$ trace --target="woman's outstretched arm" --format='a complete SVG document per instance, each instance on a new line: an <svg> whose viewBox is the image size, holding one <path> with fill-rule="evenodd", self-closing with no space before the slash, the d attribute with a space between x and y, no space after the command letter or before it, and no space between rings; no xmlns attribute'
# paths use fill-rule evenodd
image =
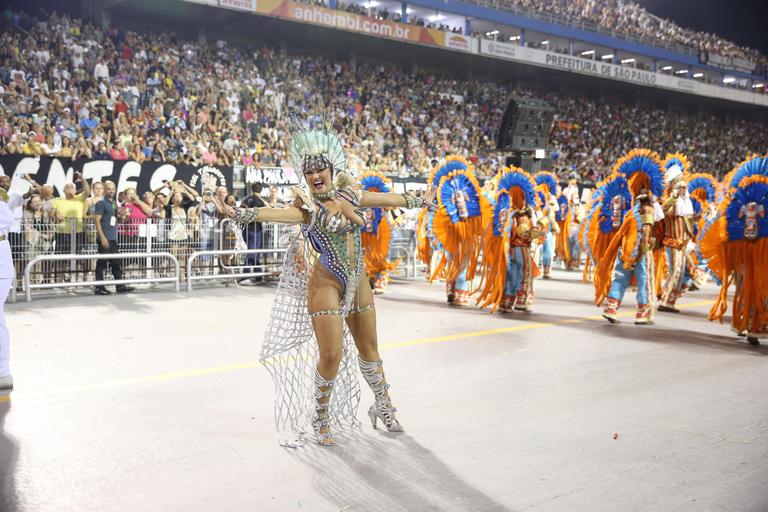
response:
<svg viewBox="0 0 768 512"><path fill-rule="evenodd" d="M229 207L227 214L238 221L243 223L258 222L268 222L290 224L305 224L309 223L309 214L304 210L295 207L281 208L260 207L252 208L233 208Z"/></svg>
<svg viewBox="0 0 768 512"><path fill-rule="evenodd" d="M370 192L366 191L362 193L361 206L365 208L382 207L413 208L422 208L432 203L435 197L435 192L431 189L427 191L426 197L414 197L407 194Z"/></svg>

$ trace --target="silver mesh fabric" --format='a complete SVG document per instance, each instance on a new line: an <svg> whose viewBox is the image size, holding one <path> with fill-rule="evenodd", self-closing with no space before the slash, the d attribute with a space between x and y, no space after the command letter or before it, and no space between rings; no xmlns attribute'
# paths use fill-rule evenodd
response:
<svg viewBox="0 0 768 512"><path fill-rule="evenodd" d="M281 445L293 447L302 445L304 433L312 432L311 425L314 413L314 374L318 359L317 343L307 307L308 283L308 274L316 260L316 254L303 236L297 236L292 239L288 248L282 273L275 296L259 359L272 376L275 387L274 412L278 438ZM348 328L344 325L342 358L330 402L329 422L333 430L358 423L356 419L360 398L360 389L356 371L357 352ZM350 308L350 304L343 304L342 311L346 313Z"/></svg>

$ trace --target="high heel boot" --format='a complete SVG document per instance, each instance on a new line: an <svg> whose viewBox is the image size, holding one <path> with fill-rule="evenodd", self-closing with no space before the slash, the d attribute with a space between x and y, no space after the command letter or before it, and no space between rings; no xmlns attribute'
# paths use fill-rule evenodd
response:
<svg viewBox="0 0 768 512"><path fill-rule="evenodd" d="M383 368L383 364L381 360L370 362L362 359L358 357L359 365L364 377L374 394L375 398L374 404L369 408L368 415L375 430L377 424L377 420L381 420L388 432L404 432L403 428L395 417L396 410L393 406L388 392L389 386L386 381Z"/></svg>
<svg viewBox="0 0 768 512"><path fill-rule="evenodd" d="M319 444L323 446L333 446L335 442L331 434L330 427L330 403L334 380L327 380L315 368L314 383L315 415L312 424L313 429Z"/></svg>

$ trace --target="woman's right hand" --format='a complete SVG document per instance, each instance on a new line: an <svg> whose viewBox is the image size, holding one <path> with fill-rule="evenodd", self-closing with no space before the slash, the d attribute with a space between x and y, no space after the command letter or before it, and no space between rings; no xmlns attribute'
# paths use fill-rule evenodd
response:
<svg viewBox="0 0 768 512"><path fill-rule="evenodd" d="M233 219L237 217L237 213L238 213L236 208L222 203L221 207L224 213L228 218L232 218Z"/></svg>

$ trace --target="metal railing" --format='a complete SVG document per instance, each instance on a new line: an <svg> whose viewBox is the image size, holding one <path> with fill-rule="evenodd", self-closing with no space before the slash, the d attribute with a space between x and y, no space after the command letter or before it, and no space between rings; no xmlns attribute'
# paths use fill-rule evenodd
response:
<svg viewBox="0 0 768 512"><path fill-rule="evenodd" d="M141 253L107 253L83 255L71 254L62 254L40 255L28 262L25 267L23 280L26 302L32 302L32 289L40 289L84 287L150 283L161 283L168 282L173 283L176 292L180 292L180 272L181 268L177 257L169 252ZM166 258L172 263L175 270L174 276L162 277L131 278L116 280L73 281L58 283L32 283L30 278L32 269L36 264L46 261L76 261L112 259L147 258Z"/></svg>
<svg viewBox="0 0 768 512"><path fill-rule="evenodd" d="M193 252L188 258L186 263L187 269L187 275L186 288L188 292L193 290L193 281L210 280L220 280L245 279L255 277L271 276L280 272L266 270L268 263L251 265L222 265L222 270L229 270L232 272L221 272L213 274L196 274L193 272L194 262L203 257L240 256L252 254L284 254L287 249L229 249L225 250L205 250ZM238 272L233 272L236 270L262 268L266 269L262 271Z"/></svg>
<svg viewBox="0 0 768 512"><path fill-rule="evenodd" d="M417 264L415 256L414 248L409 245L394 243L390 247L390 256L394 261L404 255L404 260L403 264L404 268L404 277L407 279L415 279L417 271Z"/></svg>

